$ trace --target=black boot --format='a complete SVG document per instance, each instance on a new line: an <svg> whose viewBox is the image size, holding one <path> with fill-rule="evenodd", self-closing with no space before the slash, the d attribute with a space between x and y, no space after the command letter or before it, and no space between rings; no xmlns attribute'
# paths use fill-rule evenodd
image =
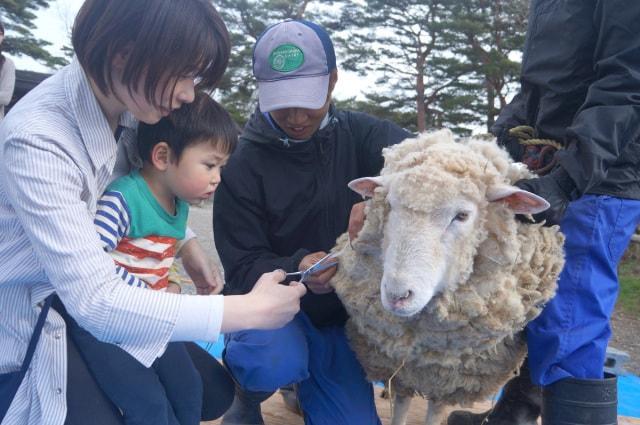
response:
<svg viewBox="0 0 640 425"><path fill-rule="evenodd" d="M493 408L485 412L476 414L468 411L455 411L450 414L447 421L447 425L536 425L541 412L542 395L542 391L540 387L536 386L531 382L527 363L525 359L519 375L513 378L504 386L502 395Z"/></svg>
<svg viewBox="0 0 640 425"><path fill-rule="evenodd" d="M274 392L254 392L245 390L236 383L235 392L235 396L232 404L228 411L224 414L221 425L264 425L264 421L261 414L260 404L265 400L271 396Z"/></svg>
<svg viewBox="0 0 640 425"><path fill-rule="evenodd" d="M542 425L567 425L571 424L592 425L617 425L617 379L615 375L605 373L605 379L585 379L567 378L545 387L543 394Z"/></svg>
<svg viewBox="0 0 640 425"><path fill-rule="evenodd" d="M296 384L292 384L280 388L279 391L281 395L286 408L293 413L303 417L303 412L298 399L297 395L298 393Z"/></svg>

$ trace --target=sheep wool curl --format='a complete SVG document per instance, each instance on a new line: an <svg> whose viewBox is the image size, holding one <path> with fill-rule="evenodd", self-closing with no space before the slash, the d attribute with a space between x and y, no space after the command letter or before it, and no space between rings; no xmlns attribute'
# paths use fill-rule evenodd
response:
<svg viewBox="0 0 640 425"><path fill-rule="evenodd" d="M526 348L520 331L539 314L544 305L555 293L557 280L564 263L562 246L565 239L557 226L545 227L539 224L523 224L516 220L514 213L505 202L488 202L486 191L498 184L512 185L518 178L533 177L522 165L513 163L508 154L494 142L472 139L456 142L449 131L443 130L410 139L384 150L385 164L380 176L390 182L376 188L366 207L366 221L357 239L350 244L346 233L339 238L333 252L341 252L340 266L332 282L350 317L346 325L348 338L370 380L387 382L393 375L392 386L398 395L418 394L437 402L465 405L493 394L517 371L525 356ZM421 232L410 215L426 214L434 207L460 196L477 204L479 213L464 243L455 247L458 251L448 257L454 260L448 264L447 282L417 314L407 317L392 314L381 304L381 281L383 277L385 227L391 207L388 198L391 188L410 213L403 224L416 233ZM416 261L411 252L405 252L408 261ZM440 255L435 248L432 255Z"/></svg>

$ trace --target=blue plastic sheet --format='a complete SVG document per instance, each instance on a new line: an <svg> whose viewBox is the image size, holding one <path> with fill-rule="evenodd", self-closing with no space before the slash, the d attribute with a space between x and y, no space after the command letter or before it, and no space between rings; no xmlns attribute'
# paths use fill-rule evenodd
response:
<svg viewBox="0 0 640 425"><path fill-rule="evenodd" d="M624 416L640 418L640 377L633 375L618 376L618 414Z"/></svg>
<svg viewBox="0 0 640 425"><path fill-rule="evenodd" d="M202 342L198 342L198 346L199 345L213 356L218 359L222 359L222 352L224 348L224 338L222 334L221 334L218 339L215 343Z"/></svg>

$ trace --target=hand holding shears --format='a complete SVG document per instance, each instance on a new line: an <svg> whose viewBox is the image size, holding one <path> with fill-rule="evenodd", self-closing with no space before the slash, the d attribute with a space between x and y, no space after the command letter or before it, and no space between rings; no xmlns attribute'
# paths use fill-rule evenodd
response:
<svg viewBox="0 0 640 425"><path fill-rule="evenodd" d="M320 251L308 255L303 258L300 263L300 271L287 273L287 276L306 284L311 291L317 294L327 293L334 290L328 283L335 273L338 262L337 258L340 253L333 253L327 254L324 252Z"/></svg>

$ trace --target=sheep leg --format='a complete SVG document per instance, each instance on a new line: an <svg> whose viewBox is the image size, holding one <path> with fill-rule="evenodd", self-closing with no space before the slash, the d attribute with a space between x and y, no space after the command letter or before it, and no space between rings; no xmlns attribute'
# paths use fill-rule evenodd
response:
<svg viewBox="0 0 640 425"><path fill-rule="evenodd" d="M449 410L449 406L441 402L437 402L432 400L428 400L428 407L425 424L428 425L439 425L446 424L447 414Z"/></svg>
<svg viewBox="0 0 640 425"><path fill-rule="evenodd" d="M406 425L407 418L412 397L396 394L394 400L391 420L390 425Z"/></svg>

